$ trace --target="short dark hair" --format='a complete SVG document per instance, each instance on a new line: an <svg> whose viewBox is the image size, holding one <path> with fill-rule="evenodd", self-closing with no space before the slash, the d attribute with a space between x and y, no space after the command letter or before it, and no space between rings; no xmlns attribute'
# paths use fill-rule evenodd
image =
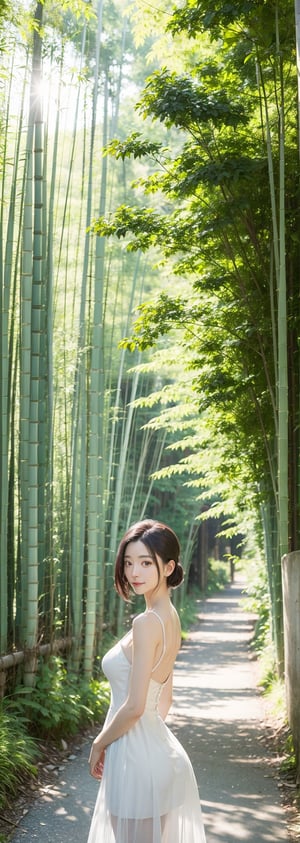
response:
<svg viewBox="0 0 300 843"><path fill-rule="evenodd" d="M124 571L124 558L127 545L131 542L138 541L142 541L148 549L159 574L158 555L166 565L172 559L175 563L175 567L171 574L167 577L167 586L174 588L181 584L183 577L183 570L179 559L180 551L179 541L176 535L172 529L163 523L154 520L148 519L133 524L126 532L119 545L116 557L115 568L115 587L120 596L127 601L129 600L130 587Z"/></svg>

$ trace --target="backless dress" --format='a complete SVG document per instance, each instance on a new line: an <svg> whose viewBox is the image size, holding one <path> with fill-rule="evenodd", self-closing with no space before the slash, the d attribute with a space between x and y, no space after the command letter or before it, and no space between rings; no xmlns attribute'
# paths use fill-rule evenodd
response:
<svg viewBox="0 0 300 843"><path fill-rule="evenodd" d="M126 733L106 748L103 776L100 785L87 843L205 843L205 834L197 785L191 762L182 746L159 715L158 704L163 684L151 678L144 713ZM111 689L111 700L105 723L109 722L127 698L131 668L120 640L105 655L102 662L103 671L109 681ZM161 622L163 638L163 651L152 672L156 670L165 653L165 631L163 622L159 614L153 610L147 610L155 613Z"/></svg>

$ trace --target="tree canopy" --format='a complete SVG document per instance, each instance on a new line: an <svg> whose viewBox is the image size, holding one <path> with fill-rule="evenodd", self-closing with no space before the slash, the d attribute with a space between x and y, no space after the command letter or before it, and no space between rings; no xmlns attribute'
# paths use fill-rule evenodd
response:
<svg viewBox="0 0 300 843"><path fill-rule="evenodd" d="M188 360L194 371L194 388L199 396L200 420L207 411L212 434L225 436L226 446L215 458L220 477L242 478L245 491L250 486L263 524L271 594L273 598L273 622L278 658L282 662L281 554L299 545L299 491L295 473L298 457L299 310L298 304L299 224L299 157L297 138L295 31L292 3L265 2L204 3L192 0L172 12L167 28L173 34L175 51L177 34L185 32L192 41L207 33L215 44L195 60L194 51L182 72L161 68L149 77L137 107L146 120L158 121L181 134L181 147L175 151L157 146L137 135L110 147L111 154L138 157L146 154L157 161L156 171L133 185L146 195L159 194L163 210L139 203L119 206L112 216L98 219L93 229L99 234L126 237L129 251L158 246L165 261L172 260L172 269L180 277L191 279L188 295L174 297L164 294L140 307L134 333L127 341L128 348L152 346L172 325L184 326Z"/></svg>

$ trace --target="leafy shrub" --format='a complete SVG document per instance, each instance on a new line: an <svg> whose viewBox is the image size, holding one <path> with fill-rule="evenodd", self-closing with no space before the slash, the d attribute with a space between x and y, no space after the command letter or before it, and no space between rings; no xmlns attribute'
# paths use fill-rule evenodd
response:
<svg viewBox="0 0 300 843"><path fill-rule="evenodd" d="M270 599L266 569L264 563L260 560L252 560L245 572L247 580L246 592L247 596L244 602L244 608L248 611L254 613L257 617L253 642L253 646L257 654L264 653L270 642Z"/></svg>
<svg viewBox="0 0 300 843"><path fill-rule="evenodd" d="M285 739L283 751L283 757L281 761L280 768L281 773L293 772L297 772L297 762L293 740L292 734L289 732Z"/></svg>
<svg viewBox="0 0 300 843"><path fill-rule="evenodd" d="M208 561L208 574L207 593L210 594L216 591L222 590L229 582L230 578L230 566L228 562L224 562L220 560L216 560L211 558Z"/></svg>
<svg viewBox="0 0 300 843"><path fill-rule="evenodd" d="M196 622L199 609L199 601L201 597L200 593L198 588L194 587L190 588L188 594L185 595L183 603L178 609L181 625L182 639L185 640L188 636L188 632L191 626Z"/></svg>
<svg viewBox="0 0 300 843"><path fill-rule="evenodd" d="M73 735L89 723L102 722L109 703L108 683L94 679L88 681L68 673L62 658L53 657L46 663L41 663L36 686L33 690L22 686L17 687L11 696L4 698L0 707L0 810L4 809L10 796L16 794L20 784L24 784L24 778L38 775L34 762L39 754L36 738L47 738L56 739Z"/></svg>
<svg viewBox="0 0 300 843"><path fill-rule="evenodd" d="M31 777L37 775L37 770L34 763L38 755L37 747L33 739L28 735L26 721L18 716L8 713L5 707L5 703L2 703L0 707L0 808L1 810L5 805L8 793L15 794L20 784L24 783L24 779L27 775Z"/></svg>
<svg viewBox="0 0 300 843"><path fill-rule="evenodd" d="M102 680L101 682L95 678L88 681L82 680L80 685L82 706L83 706L83 721L81 725L85 725L85 723L97 723L101 721L106 713L110 700L110 692L108 683Z"/></svg>
<svg viewBox="0 0 300 843"><path fill-rule="evenodd" d="M30 724L31 731L34 735L57 738L76 734L84 725L102 720L107 708L109 699L107 683L93 679L89 682L67 671L64 661L60 657L52 656L47 662L41 664L37 679L36 688L30 689L20 686L15 689L13 698L10 703L12 710L23 714L26 710L26 716Z"/></svg>
<svg viewBox="0 0 300 843"><path fill-rule="evenodd" d="M265 692L272 692L273 686L276 690L277 677L277 673L274 644L271 633L271 605L266 567L263 560L259 559L254 559L248 562L248 566L244 568L247 583L245 590L247 596L243 602L244 609L249 612L253 612L256 616L253 641L249 644L258 658L259 671L258 684ZM281 708L284 713L284 703Z"/></svg>

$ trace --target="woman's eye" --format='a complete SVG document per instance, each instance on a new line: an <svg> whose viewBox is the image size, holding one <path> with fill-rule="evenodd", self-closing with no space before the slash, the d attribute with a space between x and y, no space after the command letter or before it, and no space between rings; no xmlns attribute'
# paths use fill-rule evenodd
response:
<svg viewBox="0 0 300 843"><path fill-rule="evenodd" d="M150 560L144 560L143 564L148 567L149 566L153 565L152 564L152 561Z"/></svg>

